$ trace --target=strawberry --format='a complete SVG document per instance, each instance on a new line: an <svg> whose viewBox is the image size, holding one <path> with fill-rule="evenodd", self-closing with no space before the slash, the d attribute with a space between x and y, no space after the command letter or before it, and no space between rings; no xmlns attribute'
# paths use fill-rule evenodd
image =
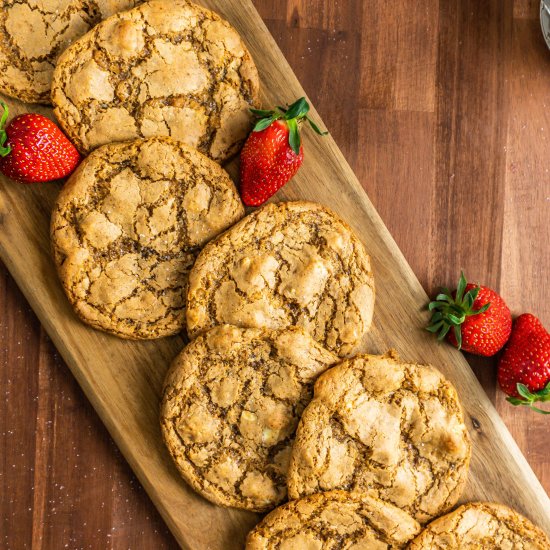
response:
<svg viewBox="0 0 550 550"><path fill-rule="evenodd" d="M241 176L240 189L242 199L246 206L258 206L262 204L273 195L295 175L303 161L303 148L300 137L299 124L306 119L315 132L321 135L325 135L307 115L310 107L305 98L300 98L286 109L278 106L275 110L263 110L251 109L252 113L260 118L246 142L241 152L241 161L240 172Z"/></svg>
<svg viewBox="0 0 550 550"><path fill-rule="evenodd" d="M55 124L45 116L34 113L23 114L13 119L4 130L4 126L8 116L8 108L6 104L0 101L3 111L0 121L0 171L9 178L21 183L46 182L62 178L70 174L76 167L80 160L80 155L74 146Z"/></svg>
<svg viewBox="0 0 550 550"><path fill-rule="evenodd" d="M475 354L485 356L491 356L495 354L504 346L510 334L512 325L511 314L503 299L493 290L487 287L468 283L462 272L456 291L452 293L446 288L429 305L429 310L433 312L428 328L429 332L438 333L439 341L447 336L448 341L457 348Z"/></svg>
<svg viewBox="0 0 550 550"><path fill-rule="evenodd" d="M534 315L527 313L519 316L514 322L512 333L498 364L498 379L501 389L509 396L507 400L514 405L524 405L543 414L550 414L550 411L545 411L534 406L534 402L541 402L550 401L550 335L538 319Z"/></svg>

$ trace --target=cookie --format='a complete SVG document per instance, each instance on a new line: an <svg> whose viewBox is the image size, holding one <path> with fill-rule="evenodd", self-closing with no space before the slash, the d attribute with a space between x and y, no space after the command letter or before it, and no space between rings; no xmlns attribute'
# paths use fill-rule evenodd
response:
<svg viewBox="0 0 550 550"><path fill-rule="evenodd" d="M349 355L358 349L371 323L374 304L374 282L369 259L362 245L350 228L328 209L320 205L306 202L291 202L268 205L254 212L206 247L199 256L190 276L187 317L188 333L192 337L213 326L226 323L238 326L276 329L291 326L301 326L325 347L341 356Z"/></svg>
<svg viewBox="0 0 550 550"><path fill-rule="evenodd" d="M90 325L124 338L143 339L157 338L180 332L185 326L185 298L189 271L202 245L242 217L244 210L234 185L227 174L220 166L197 151L169 138L154 138L147 140L113 144L99 148L83 161L61 190L52 214L51 235L54 259L65 291L77 314Z"/></svg>
<svg viewBox="0 0 550 550"><path fill-rule="evenodd" d="M235 30L215 13L185 0L152 0L126 12L119 13L105 20L68 48L60 57L53 75L52 98L55 114L64 130L81 152L86 153L105 143L167 135L197 149L217 161L223 161L237 152L251 128L250 106L258 104L259 82L256 68L243 42Z"/></svg>
<svg viewBox="0 0 550 550"><path fill-rule="evenodd" d="M514 510L500 504L481 502L462 505L452 512L435 520L427 526L421 534L412 541L409 550L441 550L448 549L471 550L550 550L550 540L544 532Z"/></svg>
<svg viewBox="0 0 550 550"><path fill-rule="evenodd" d="M390 504L364 494L358 493L351 494L344 491L332 491L311 496L284 504L269 514L249 533L245 550L338 550L342 549L371 550L390 550L404 548L407 542L420 532L420 526L409 514Z"/></svg>
<svg viewBox="0 0 550 550"><path fill-rule="evenodd" d="M75 40L82 36L101 20L117 12L134 7L138 0L16 0L3 0L0 12L0 91L25 102L49 104L52 76L57 57Z"/></svg>
<svg viewBox="0 0 550 550"><path fill-rule="evenodd" d="M437 369L430 366L403 363L394 351L381 356L364 355L345 361L323 374L315 384L314 397L304 412L299 424L288 473L288 490L291 500L314 493L334 489L366 492L400 507L422 523L451 508L459 498L467 477L471 447L456 391Z"/></svg>
<svg viewBox="0 0 550 550"><path fill-rule="evenodd" d="M165 381L161 410L161 423L164 440L183 478L198 492L216 504L262 512L272 509L286 497L286 474L290 450L299 416L311 397L315 377L337 361L337 357L313 341L309 335L297 328L278 331L239 328L226 325L213 328L190 343L175 360Z"/></svg>

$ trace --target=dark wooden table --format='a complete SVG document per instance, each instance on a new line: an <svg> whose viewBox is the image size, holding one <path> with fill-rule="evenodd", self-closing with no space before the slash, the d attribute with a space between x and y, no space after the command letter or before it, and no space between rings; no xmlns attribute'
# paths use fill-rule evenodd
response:
<svg viewBox="0 0 550 550"><path fill-rule="evenodd" d="M531 310L550 328L549 276L550 260L550 57L540 33L537 0L449 1L403 2L340 0L255 0L256 6L427 292L432 293L442 284L453 285L463 267L468 277L499 289L515 314ZM2 525L0 532L1 549L164 549L178 546L79 388L5 268L0 265L0 356L3 399L0 403ZM469 357L470 362L546 490L550 490L549 419L509 406L495 384L495 361Z"/></svg>

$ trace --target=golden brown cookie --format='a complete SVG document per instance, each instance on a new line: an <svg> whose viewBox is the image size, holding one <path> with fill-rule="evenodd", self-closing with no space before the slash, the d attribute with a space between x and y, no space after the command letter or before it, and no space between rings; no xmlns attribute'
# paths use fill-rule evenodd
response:
<svg viewBox="0 0 550 550"><path fill-rule="evenodd" d="M82 36L101 20L117 12L134 7L139 0L2 0L0 12L0 91L25 102L49 104L52 75L57 57L75 40Z"/></svg>
<svg viewBox="0 0 550 550"><path fill-rule="evenodd" d="M279 331L246 329L226 325L213 328L190 343L175 360L165 381L161 410L161 425L165 442L182 476L198 492L216 504L258 511L270 510L286 498L286 474L290 450L299 416L311 397L314 380L322 372L337 361L337 357L320 346L307 334L298 328Z"/></svg>
<svg viewBox="0 0 550 550"><path fill-rule="evenodd" d="M302 415L292 453L288 476L289 498L294 499L317 492L338 489L366 492L400 507L422 523L447 510L455 504L460 495L467 477L471 448L458 397L454 388L437 369L430 366L403 363L394 351L382 356L364 355L345 361L323 374L315 384L314 397Z"/></svg>
<svg viewBox="0 0 550 550"><path fill-rule="evenodd" d="M234 185L227 174L220 166L197 151L169 138L154 139L107 145L95 151L81 163L62 189L52 214L51 235L55 262L66 293L79 316L90 325L124 338L149 339L177 333L185 327L185 299L189 271L202 245L242 217L244 210Z"/></svg>
<svg viewBox="0 0 550 550"><path fill-rule="evenodd" d="M374 307L374 282L369 259L361 243L349 227L328 209L318 204L303 202L291 202L267 205L248 216L206 247L199 256L190 276L187 317L188 334L192 337L213 326L225 323L246 327L264 327L274 329L300 325L325 347L341 356L349 355L357 350L370 326Z"/></svg>
<svg viewBox="0 0 550 550"><path fill-rule="evenodd" d="M126 12L119 13L105 20L66 50L59 59L54 74L52 86L52 100L55 114L67 134L81 151L86 153L106 143L164 135L168 135L198 149L217 161L222 161L236 153L250 130L251 115L248 107L257 104L259 89L257 70L245 45L235 30L215 13L185 0L152 0Z"/></svg>
<svg viewBox="0 0 550 550"><path fill-rule="evenodd" d="M420 532L421 527L409 514L388 503L361 493L349 493L337 490L324 493L314 494L299 500L286 503L269 514L249 533L245 550L339 550L343 549L356 550L391 550L404 548L407 542Z"/></svg>
<svg viewBox="0 0 550 550"><path fill-rule="evenodd" d="M431 522L410 544L409 550L531 550L550 550L550 540L544 532L514 510L500 504L481 502L462 505L452 512Z"/></svg>

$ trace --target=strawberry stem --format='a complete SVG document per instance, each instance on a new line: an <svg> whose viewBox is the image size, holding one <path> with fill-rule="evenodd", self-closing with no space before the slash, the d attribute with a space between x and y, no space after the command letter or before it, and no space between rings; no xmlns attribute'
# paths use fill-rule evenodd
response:
<svg viewBox="0 0 550 550"><path fill-rule="evenodd" d="M311 119L307 114L309 111L310 107L304 96L302 97L286 108L279 105L273 110L249 109L255 116L260 117L253 129L254 132L259 132L265 129L277 120L285 120L289 129L289 145L297 156L300 152L301 140L299 132L299 123L304 120L308 121L312 129L319 135L327 135L327 131L323 132Z"/></svg>
<svg viewBox="0 0 550 550"><path fill-rule="evenodd" d="M11 151L11 146L3 146L8 138L6 131L4 127L8 117L9 112L8 107L6 103L0 100L0 105L3 110L2 114L0 118L0 156L4 157L8 155Z"/></svg>
<svg viewBox="0 0 550 550"><path fill-rule="evenodd" d="M438 333L438 340L443 340L452 327L457 342L457 346L460 351L462 344L462 335L460 325L463 324L467 317L483 313L489 309L490 303L484 304L481 308L474 310L473 305L480 291L480 287L473 288L464 294L467 285L467 281L462 271L461 276L457 286L455 296L446 288L442 289L441 293L437 295L435 300L429 303L428 309L433 312L427 330L433 333Z"/></svg>

